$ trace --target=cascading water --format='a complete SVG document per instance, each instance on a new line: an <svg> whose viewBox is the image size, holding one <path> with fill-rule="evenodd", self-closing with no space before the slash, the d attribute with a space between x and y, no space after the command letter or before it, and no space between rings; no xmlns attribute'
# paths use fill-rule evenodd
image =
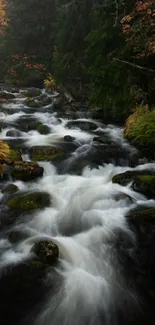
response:
<svg viewBox="0 0 155 325"><path fill-rule="evenodd" d="M155 168L153 164L147 164L136 167L128 167L128 157L134 153L134 149L123 139L122 130L113 126L104 126L100 123L90 120L80 119L76 122L92 122L97 125L95 131L83 131L79 128L70 128L66 125L70 121L64 118L59 119L50 106L44 107L35 113L25 105L22 95L17 93L15 101L8 104L3 104L4 113L0 116L5 125L0 134L1 139L7 141L15 141L20 140L27 147L52 145L67 148L68 144L69 151L59 165L53 165L49 162L38 162L44 169L44 176L36 181L30 182L14 181L20 190L40 190L49 193L51 200L51 206L18 219L12 228L28 231L29 237L12 246L3 235L0 244L1 255L0 264L2 270L8 265L17 265L32 255L31 249L36 240L46 238L51 239L59 246L60 256L58 264L48 269L45 279L48 292L44 299L35 312L35 317L30 315L24 315L26 324L43 325L101 325L115 325L126 324L125 318L126 310L131 316L131 325L133 316L141 305L140 298L133 286L129 286L124 273L124 265L119 260L120 248L130 255L136 243L136 237L129 227L125 217L130 209L141 204L155 207L155 202L131 190L130 186L125 187L112 183L112 177L116 174L127 170ZM95 134L106 134L115 145L119 145L124 155L116 157L116 163L112 155L110 163L106 162L102 167L100 163L104 152L99 152L103 145L101 141L99 148L93 140ZM20 119L24 116L36 119L49 127L50 133L42 136L36 129L25 132L20 131L20 136L10 137L6 135L8 131L14 129L18 130ZM68 134L75 139L72 143L64 144L63 137ZM27 151L23 151L22 159L30 161L30 157ZM11 108L11 114L5 113ZM100 166L96 166L98 158Z"/></svg>

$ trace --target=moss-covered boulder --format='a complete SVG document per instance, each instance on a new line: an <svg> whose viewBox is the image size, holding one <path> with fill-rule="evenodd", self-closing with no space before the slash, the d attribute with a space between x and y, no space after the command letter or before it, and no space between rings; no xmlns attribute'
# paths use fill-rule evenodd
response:
<svg viewBox="0 0 155 325"><path fill-rule="evenodd" d="M41 134L45 135L50 133L50 128L46 125L41 124L37 129L37 131Z"/></svg>
<svg viewBox="0 0 155 325"><path fill-rule="evenodd" d="M6 204L8 208L21 212L25 212L34 211L38 209L42 209L51 205L51 199L49 194L45 192L41 192L37 191L39 192L21 192L12 196L7 200Z"/></svg>
<svg viewBox="0 0 155 325"><path fill-rule="evenodd" d="M41 104L37 101L32 98L27 98L25 101L25 103L28 107L33 108L40 108L41 106Z"/></svg>
<svg viewBox="0 0 155 325"><path fill-rule="evenodd" d="M52 161L57 159L63 157L64 153L64 151L62 149L51 146L37 146L33 147L29 150L30 156L33 161Z"/></svg>
<svg viewBox="0 0 155 325"><path fill-rule="evenodd" d="M17 185L13 184L9 184L5 186L4 186L2 190L0 191L4 194L9 194L16 193L19 189Z"/></svg>
<svg viewBox="0 0 155 325"><path fill-rule="evenodd" d="M0 94L0 99L4 100L2 99L7 100L14 99L15 97L16 96L12 93L6 92L5 91L1 91Z"/></svg>
<svg viewBox="0 0 155 325"><path fill-rule="evenodd" d="M140 170L142 171L134 170L129 170L123 173L120 173L116 175L112 178L112 182L115 183L117 183L123 186L125 186L131 182L133 182L136 177L146 175L155 176L155 172L152 170Z"/></svg>
<svg viewBox="0 0 155 325"><path fill-rule="evenodd" d="M39 259L40 260L44 263L51 265L58 259L59 255L59 250L57 245L51 240L42 240L40 241L35 243L30 251L36 254Z"/></svg>
<svg viewBox="0 0 155 325"><path fill-rule="evenodd" d="M24 95L27 97L37 97L41 95L41 89L33 87L31 88L30 88L25 91L24 90Z"/></svg>
<svg viewBox="0 0 155 325"><path fill-rule="evenodd" d="M139 175L135 177L132 186L133 190L134 190L143 194L149 198L154 198L155 196L155 175L150 175L144 174L146 175Z"/></svg>
<svg viewBox="0 0 155 325"><path fill-rule="evenodd" d="M12 167L11 170L11 175L13 178L15 180L30 181L42 176L43 174L43 167L40 167L37 163L31 162L16 161Z"/></svg>
<svg viewBox="0 0 155 325"><path fill-rule="evenodd" d="M75 120L67 122L66 127L72 129L78 128L82 130L83 131L89 132L90 131L95 131L93 130L97 129L97 125L93 122L87 121L78 120Z"/></svg>

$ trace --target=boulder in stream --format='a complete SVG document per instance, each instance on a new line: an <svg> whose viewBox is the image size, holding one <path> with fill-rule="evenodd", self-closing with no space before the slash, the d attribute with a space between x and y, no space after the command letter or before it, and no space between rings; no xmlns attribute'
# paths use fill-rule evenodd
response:
<svg viewBox="0 0 155 325"><path fill-rule="evenodd" d="M13 195L9 198L8 199L6 203L7 207L18 212L28 212L33 211L44 208L50 206L51 202L51 199L49 194L45 192L41 192L37 191L38 192L20 192L17 194Z"/></svg>
<svg viewBox="0 0 155 325"><path fill-rule="evenodd" d="M21 116L16 122L18 126L18 129L23 132L28 132L32 130L38 130L42 125L42 123L35 118L30 115L23 115L25 116Z"/></svg>
<svg viewBox="0 0 155 325"><path fill-rule="evenodd" d="M57 245L51 240L40 240L40 241L35 243L30 251L36 254L40 261L46 264L52 265L58 259L59 255L59 250Z"/></svg>
<svg viewBox="0 0 155 325"><path fill-rule="evenodd" d="M27 97L37 97L41 95L41 89L33 87L31 88L29 88L22 93Z"/></svg>
<svg viewBox="0 0 155 325"><path fill-rule="evenodd" d="M112 180L113 183L117 183L121 185L125 186L131 182L132 183L131 187L133 190L138 192L148 197L149 198L154 198L155 196L155 171L151 170L140 170L142 171L137 170L129 171L131 170L115 175Z"/></svg>
<svg viewBox="0 0 155 325"><path fill-rule="evenodd" d="M32 147L29 151L32 161L51 161L55 160L64 156L64 151L61 149L56 147L50 146L34 146L36 147Z"/></svg>
<svg viewBox="0 0 155 325"><path fill-rule="evenodd" d="M67 122L66 127L72 129L78 128L82 130L83 131L90 132L88 131L93 131L99 127L93 122L89 121L76 120L71 121Z"/></svg>
<svg viewBox="0 0 155 325"><path fill-rule="evenodd" d="M28 162L19 161L15 162L11 169L11 175L13 178L15 180L30 181L42 176L43 174L43 167L41 167L36 163L32 162Z"/></svg>

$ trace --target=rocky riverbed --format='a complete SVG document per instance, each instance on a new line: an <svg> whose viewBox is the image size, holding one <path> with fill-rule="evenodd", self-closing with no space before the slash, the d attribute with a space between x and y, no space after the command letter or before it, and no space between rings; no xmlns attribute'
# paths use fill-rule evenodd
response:
<svg viewBox="0 0 155 325"><path fill-rule="evenodd" d="M90 111L85 103L68 102L63 94L51 93L36 88L20 89L4 87L0 92L0 223L1 230L0 249L0 291L2 299L0 306L0 324L5 325L9 324L60 325L86 325L123 325L152 324L155 300L155 259L154 255L155 235L155 163L141 158L138 151L123 138L123 129L112 125L105 125L96 111L96 119L92 118Z"/></svg>

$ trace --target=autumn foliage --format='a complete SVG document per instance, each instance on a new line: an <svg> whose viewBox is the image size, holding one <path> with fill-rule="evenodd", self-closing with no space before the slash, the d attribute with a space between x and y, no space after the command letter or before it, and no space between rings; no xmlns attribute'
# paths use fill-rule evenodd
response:
<svg viewBox="0 0 155 325"><path fill-rule="evenodd" d="M127 15L121 20L122 30L125 35L126 39L126 41L131 48L132 46L133 55L134 57L141 58L145 58L153 54L155 54L155 6L154 1L143 1L137 0L136 3L136 7L134 11Z"/></svg>

